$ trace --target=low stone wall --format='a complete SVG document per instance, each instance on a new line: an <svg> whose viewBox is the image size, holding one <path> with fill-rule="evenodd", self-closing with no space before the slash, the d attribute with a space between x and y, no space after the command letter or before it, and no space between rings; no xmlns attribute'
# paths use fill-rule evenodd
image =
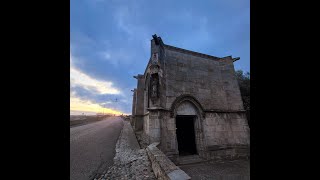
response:
<svg viewBox="0 0 320 180"><path fill-rule="evenodd" d="M171 161L169 159L164 153L157 148L158 142L154 143L153 143L146 148L147 152L147 153L152 164L152 168L157 179L162 180L186 180L191 179L187 174L178 167Z"/></svg>
<svg viewBox="0 0 320 180"><path fill-rule="evenodd" d="M137 141L132 128L129 122L125 121L120 135L116 145L116 154L114 158L114 164L108 169L107 173L105 173L93 180L114 180L114 179L118 180L122 179L127 180L139 180L145 179L152 180L156 179L154 173L152 172L151 161L149 161L147 153L145 149L140 149L139 145Z"/></svg>
<svg viewBox="0 0 320 180"><path fill-rule="evenodd" d="M207 151L203 154L206 154L204 155L206 159L216 160L220 160L224 159L228 160L243 159L250 159L250 147L248 146L243 145L240 145L236 146L209 146Z"/></svg>

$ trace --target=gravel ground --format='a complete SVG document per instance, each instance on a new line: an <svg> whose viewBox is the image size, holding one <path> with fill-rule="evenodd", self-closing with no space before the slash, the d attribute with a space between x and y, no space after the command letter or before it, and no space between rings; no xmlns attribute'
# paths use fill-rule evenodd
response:
<svg viewBox="0 0 320 180"><path fill-rule="evenodd" d="M116 147L116 154L114 158L114 165L109 168L107 172L96 179L103 180L110 179L137 180L152 179L156 179L152 170L151 163L148 157L145 149L140 149L140 148L129 122L125 121L121 134L117 142Z"/></svg>

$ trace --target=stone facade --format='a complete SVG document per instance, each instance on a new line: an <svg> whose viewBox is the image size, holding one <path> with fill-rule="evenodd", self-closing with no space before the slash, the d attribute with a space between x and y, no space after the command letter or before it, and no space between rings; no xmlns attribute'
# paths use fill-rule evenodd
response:
<svg viewBox="0 0 320 180"><path fill-rule="evenodd" d="M136 99L133 106L135 114L133 114L135 127L135 131L142 131L142 135L145 143L150 144L156 142L160 142L159 147L172 161L179 161L183 146L189 148L183 136L194 134L189 140L195 143L196 154L205 159L233 158L249 156L250 132L247 121L233 64L238 58L233 58L230 56L220 58L183 49L164 44L161 38L154 35L151 41L151 56L144 74L135 77L138 81L134 95ZM185 127L177 122L183 123L188 121L190 125Z"/></svg>

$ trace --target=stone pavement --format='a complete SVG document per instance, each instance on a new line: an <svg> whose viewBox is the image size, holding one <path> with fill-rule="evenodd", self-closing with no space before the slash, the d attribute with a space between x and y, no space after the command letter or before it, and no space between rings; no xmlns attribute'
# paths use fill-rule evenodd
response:
<svg viewBox="0 0 320 180"><path fill-rule="evenodd" d="M219 161L216 161L199 163L195 164L183 165L179 166L182 170L186 172L191 178L193 180L210 180L214 179L225 180L249 180L250 178L250 164L249 160L227 160L221 161L223 160Z"/></svg>
<svg viewBox="0 0 320 180"><path fill-rule="evenodd" d="M129 122L124 121L124 125L116 145L116 154L114 158L114 165L109 168L107 172L100 176L97 180L118 179L128 180L135 179L139 180L152 179L156 179L152 169L150 160L149 160L145 149L141 149L137 141L131 126Z"/></svg>

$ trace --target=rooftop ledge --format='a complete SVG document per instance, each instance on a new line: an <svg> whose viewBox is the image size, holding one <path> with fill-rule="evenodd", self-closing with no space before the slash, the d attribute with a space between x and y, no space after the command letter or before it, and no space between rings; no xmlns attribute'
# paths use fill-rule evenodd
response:
<svg viewBox="0 0 320 180"><path fill-rule="evenodd" d="M217 57L201 53L188 50L172 46L168 45L165 44L164 47L168 49L174 50L180 52L191 54L196 56L210 59L217 60L222 59L219 57Z"/></svg>
<svg viewBox="0 0 320 180"><path fill-rule="evenodd" d="M164 47L168 49L173 50L180 52L189 54L200 57L210 59L219 61L219 60L227 58L231 58L233 62L234 62L240 59L240 57L232 58L232 56L218 57L205 54L193 51L180 48L169 45L164 44Z"/></svg>

